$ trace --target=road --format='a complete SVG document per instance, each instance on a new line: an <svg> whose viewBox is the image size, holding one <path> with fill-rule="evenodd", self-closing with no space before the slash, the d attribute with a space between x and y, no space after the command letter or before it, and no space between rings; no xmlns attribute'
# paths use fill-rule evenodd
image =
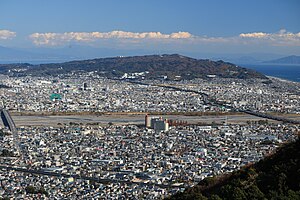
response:
<svg viewBox="0 0 300 200"><path fill-rule="evenodd" d="M153 183L147 182L149 183L141 182L134 182L126 180L112 179L106 179L93 177L89 177L77 175L72 175L61 173L51 172L42 170L38 170L22 168L14 166L10 166L0 165L0 169L2 170L15 171L25 173L41 175L48 176L58 177L71 178L85 180L93 181L104 184L117 183L128 184L136 184L141 185L154 186L162 188L179 188L183 187L184 189L184 186L173 185L169 184L161 184Z"/></svg>
<svg viewBox="0 0 300 200"><path fill-rule="evenodd" d="M241 112L250 115L263 118L270 120L280 121L282 122L296 124L300 124L300 120L290 119L285 117L275 116L270 114L262 113L257 111L234 108L232 106L226 105L220 102L219 102L214 98L209 96L208 94L194 90L189 89L185 89L173 86L168 85L152 84L148 84L140 82L133 81L129 81L130 83L135 84L146 85L150 86L154 86L171 89L178 91L184 92L188 92L196 94L198 94L203 97L204 102L208 105L212 105L221 107L225 107L237 112Z"/></svg>

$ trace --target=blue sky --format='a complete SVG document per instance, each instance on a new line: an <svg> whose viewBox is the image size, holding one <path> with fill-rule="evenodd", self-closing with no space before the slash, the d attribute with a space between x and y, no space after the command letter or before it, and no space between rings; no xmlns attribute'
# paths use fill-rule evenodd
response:
<svg viewBox="0 0 300 200"><path fill-rule="evenodd" d="M285 54L300 54L300 0L294 0L184 0L50 0L20 0L0 0L0 45L9 47L30 48L56 48L75 44L100 48L160 50L167 51L177 49L181 52L218 52L225 51L229 53L265 52Z"/></svg>

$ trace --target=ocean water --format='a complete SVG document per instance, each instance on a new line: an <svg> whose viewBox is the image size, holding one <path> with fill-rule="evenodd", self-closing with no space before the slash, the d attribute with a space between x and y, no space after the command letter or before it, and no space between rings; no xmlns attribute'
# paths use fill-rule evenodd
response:
<svg viewBox="0 0 300 200"><path fill-rule="evenodd" d="M258 65L242 64L244 65L239 65L246 68L253 69L263 74L268 76L272 76L288 80L298 82L300 82L300 65L269 65L271 64L265 65Z"/></svg>

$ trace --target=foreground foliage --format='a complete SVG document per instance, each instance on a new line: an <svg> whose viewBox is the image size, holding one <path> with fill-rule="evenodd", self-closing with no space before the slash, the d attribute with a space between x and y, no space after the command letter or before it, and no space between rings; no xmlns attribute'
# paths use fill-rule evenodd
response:
<svg viewBox="0 0 300 200"><path fill-rule="evenodd" d="M285 145L278 149L276 153L267 157L256 164L247 166L236 172L220 177L215 177L207 178L202 181L196 186L185 190L184 192L176 194L166 199L175 199L182 200L180 199L219 200L221 199L226 200L238 199L237 200L255 199L259 200L268 199L281 199L285 200L292 199L300 199L300 139L296 141Z"/></svg>

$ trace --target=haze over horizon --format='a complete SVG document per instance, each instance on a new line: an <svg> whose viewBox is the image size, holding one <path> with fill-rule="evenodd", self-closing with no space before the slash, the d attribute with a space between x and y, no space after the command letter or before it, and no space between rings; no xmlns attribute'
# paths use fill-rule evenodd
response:
<svg viewBox="0 0 300 200"><path fill-rule="evenodd" d="M43 1L31 0L25 1L5 0L0 2L0 46L19 51L13 55L17 59L22 57L42 57L47 54L47 59L60 55L60 58L85 58L101 56L126 55L135 55L159 53L178 53L196 57L203 56L245 55L264 54L264 59L272 59L280 56L300 54L300 15L299 11L300 2L296 0L281 1L275 0L241 2L236 0L226 1L215 0L211 1L199 1L193 0L186 2L177 0L171 1L156 1L141 2L137 0L123 1L119 0L105 1L98 1L94 0L84 1L77 0L71 1ZM29 52L30 55L24 56L21 51Z"/></svg>

